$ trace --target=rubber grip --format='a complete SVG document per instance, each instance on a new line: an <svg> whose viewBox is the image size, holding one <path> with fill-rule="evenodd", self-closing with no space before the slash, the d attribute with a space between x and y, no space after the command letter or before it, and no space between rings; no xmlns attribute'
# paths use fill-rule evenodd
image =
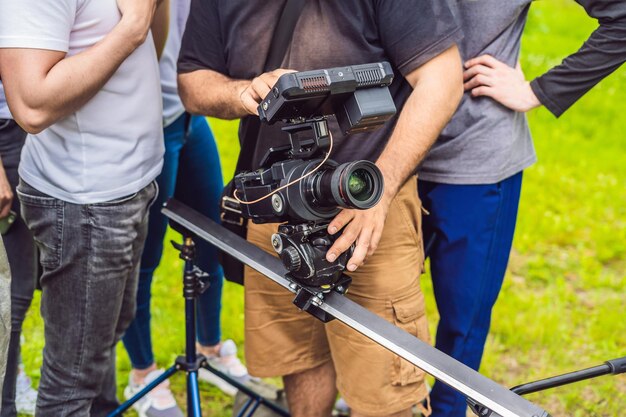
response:
<svg viewBox="0 0 626 417"><path fill-rule="evenodd" d="M626 373L626 357L622 357L622 358L615 359L605 362L611 369L611 373L615 375L623 373Z"/></svg>

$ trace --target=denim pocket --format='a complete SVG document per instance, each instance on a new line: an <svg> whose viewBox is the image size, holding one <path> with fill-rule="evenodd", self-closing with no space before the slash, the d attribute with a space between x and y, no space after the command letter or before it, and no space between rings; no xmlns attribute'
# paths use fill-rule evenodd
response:
<svg viewBox="0 0 626 417"><path fill-rule="evenodd" d="M44 194L27 185L20 181L20 183L16 189L17 194L19 199L22 204L27 204L35 206L46 207L54 207L59 205L60 201L53 197Z"/></svg>
<svg viewBox="0 0 626 417"><path fill-rule="evenodd" d="M121 205L130 201L134 199L139 193L140 192L136 192L116 199L104 202L90 204L93 206L105 207L112 206Z"/></svg>
<svg viewBox="0 0 626 417"><path fill-rule="evenodd" d="M20 184L17 189L17 194L21 204L21 215L26 224L31 231L40 253L40 262L43 267L49 269L55 269L60 265L62 254L63 222L64 210L63 202L52 197L44 195L31 188L31 187Z"/></svg>
<svg viewBox="0 0 626 417"><path fill-rule="evenodd" d="M13 119L0 119L0 131L3 130L11 125L13 121L11 120Z"/></svg>

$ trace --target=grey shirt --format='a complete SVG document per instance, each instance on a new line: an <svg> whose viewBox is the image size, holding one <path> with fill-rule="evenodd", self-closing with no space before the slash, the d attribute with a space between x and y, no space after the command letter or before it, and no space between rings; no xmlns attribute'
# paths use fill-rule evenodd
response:
<svg viewBox="0 0 626 417"><path fill-rule="evenodd" d="M507 109L489 98L473 98L465 94L460 107L418 171L422 180L454 184L485 184L498 182L526 168L536 160L525 116ZM595 85L626 62L626 1L610 0L576 0L586 11L589 16L598 20L599 26L577 52L568 57L559 65L531 82L531 87L542 104L558 117ZM531 0L449 0L466 37L460 45L463 58L468 59L484 54L490 54L511 66L516 64L519 53L521 37Z"/></svg>
<svg viewBox="0 0 626 417"><path fill-rule="evenodd" d="M519 172L537 161L525 115L513 111L486 97L472 98L469 93L465 93L458 109L421 165L418 171L421 180L452 184L489 184L498 182ZM463 61L485 54L489 54L511 66L515 66L519 57L521 38L531 0L449 0L465 37L459 45Z"/></svg>

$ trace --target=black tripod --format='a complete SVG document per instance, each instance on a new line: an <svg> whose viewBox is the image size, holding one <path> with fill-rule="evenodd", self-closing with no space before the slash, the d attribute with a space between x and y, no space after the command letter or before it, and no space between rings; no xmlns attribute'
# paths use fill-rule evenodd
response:
<svg viewBox="0 0 626 417"><path fill-rule="evenodd" d="M208 286L201 280L206 274L194 266L195 246L191 233L185 232L183 236L183 244L172 243L175 248L180 251L180 258L184 260L183 287L183 296L185 300L185 332L186 344L185 355L177 358L172 366L133 397L122 404L114 411L107 416L110 417L120 416L136 402L178 371L187 372L187 416L192 417L202 417L198 380L198 369L204 368L230 384L245 394L249 398L236 417L251 417L261 404L282 416L289 417L289 413L279 406L263 397L249 388L214 368L210 366L205 357L197 353L196 346L195 313L196 299Z"/></svg>

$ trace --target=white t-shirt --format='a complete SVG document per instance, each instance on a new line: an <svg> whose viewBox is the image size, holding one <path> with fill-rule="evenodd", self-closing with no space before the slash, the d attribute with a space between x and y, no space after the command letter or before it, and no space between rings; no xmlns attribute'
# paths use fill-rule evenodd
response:
<svg viewBox="0 0 626 417"><path fill-rule="evenodd" d="M163 101L163 125L167 127L184 113L184 107L178 93L177 78L177 62L188 15L190 8L190 0L172 0L170 3L170 23L167 41L162 55L160 61L161 84Z"/></svg>
<svg viewBox="0 0 626 417"><path fill-rule="evenodd" d="M5 98L3 86L1 80L0 83L0 119L8 119L12 118Z"/></svg>
<svg viewBox="0 0 626 417"><path fill-rule="evenodd" d="M161 116L162 112L158 65L152 37L148 36L147 41L131 54L99 92L79 110L36 135L29 135L22 152L19 174L28 183L40 191L62 200L78 204L89 204L113 200L136 192L150 183L161 171L164 151ZM92 46L110 32L120 20L121 16L115 0L0 0L0 48L24 48L45 49L66 52L68 57L75 55Z"/></svg>

